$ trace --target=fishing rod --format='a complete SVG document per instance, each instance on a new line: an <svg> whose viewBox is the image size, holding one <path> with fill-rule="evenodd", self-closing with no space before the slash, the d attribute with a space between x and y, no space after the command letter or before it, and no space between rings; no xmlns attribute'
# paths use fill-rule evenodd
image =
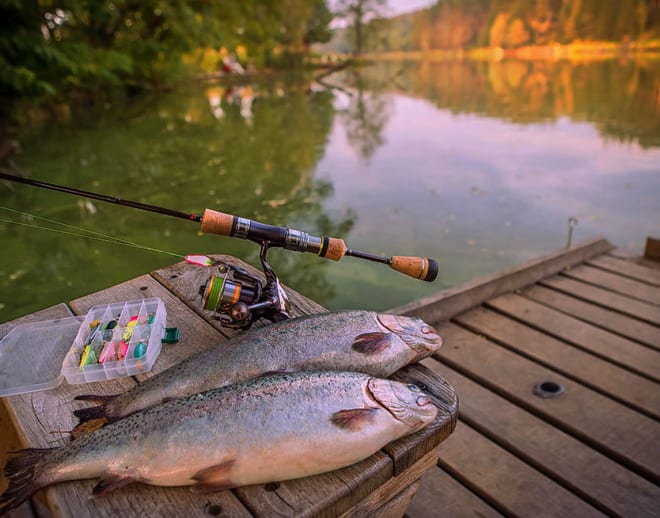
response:
<svg viewBox="0 0 660 518"><path fill-rule="evenodd" d="M105 202L179 218L200 223L202 232L250 240L259 243L267 243L267 247L281 247L288 250L313 253L323 258L340 261L345 255L388 265L392 269L408 276L428 282L434 281L438 272L438 262L429 258L405 256L379 256L348 248L343 239L324 236L319 237L294 229L266 224L245 218L208 209L202 214L187 213L163 207L124 199L119 197L96 193L66 186L59 185L19 176L0 170L1 179Z"/></svg>

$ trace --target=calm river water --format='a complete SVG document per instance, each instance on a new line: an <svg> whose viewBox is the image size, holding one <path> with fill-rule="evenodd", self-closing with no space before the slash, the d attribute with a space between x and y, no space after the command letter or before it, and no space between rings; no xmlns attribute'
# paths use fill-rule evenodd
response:
<svg viewBox="0 0 660 518"><path fill-rule="evenodd" d="M648 235L660 236L660 61L609 61L586 64L535 62L387 62L314 80L278 76L245 85L195 84L130 103L108 103L79 114L61 113L62 122L36 125L20 137L22 154L14 159L16 167L33 178L189 212L210 208L304 231L344 238L349 247L375 254L429 256L441 263L438 280L431 284L406 278L386 267L346 256L339 264L296 252L272 250L269 257L284 283L328 307L384 310L565 246L569 217L577 218L574 242L600 235L639 254ZM230 253L258 265L257 244L200 233L197 224L21 185L0 184L0 234L5 252L0 259L0 322L71 299L179 261L179 257L75 236L85 229L177 254ZM40 230L33 225L55 227L67 233ZM60 227L39 217L77 227Z"/></svg>

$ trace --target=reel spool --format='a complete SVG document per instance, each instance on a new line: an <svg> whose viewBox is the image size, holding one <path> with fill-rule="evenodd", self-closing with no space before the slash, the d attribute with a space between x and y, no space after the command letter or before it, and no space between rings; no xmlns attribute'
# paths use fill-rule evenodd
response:
<svg viewBox="0 0 660 518"><path fill-rule="evenodd" d="M215 313L215 318L221 321L221 325L232 328L246 328L250 326L253 320L253 311L261 306L259 302L262 296L263 288L259 279L237 269L232 268L227 265L218 265L218 274L212 274L205 284L200 287L199 292L202 298L202 305L204 309Z"/></svg>

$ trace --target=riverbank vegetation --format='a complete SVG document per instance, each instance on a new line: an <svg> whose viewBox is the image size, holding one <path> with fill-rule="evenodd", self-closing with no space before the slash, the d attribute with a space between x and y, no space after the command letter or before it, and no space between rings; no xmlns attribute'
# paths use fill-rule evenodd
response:
<svg viewBox="0 0 660 518"><path fill-rule="evenodd" d="M0 121L26 121L36 106L56 114L77 102L104 102L108 99L168 87L192 77L215 77L237 71L257 72L325 63L315 57L325 53L361 54L376 59L463 59L489 60L510 57L526 59L598 59L639 51L660 51L660 8L655 0L438 0L428 8L397 16L388 15L388 0L141 0L0 0ZM333 25L333 19L344 21Z"/></svg>
<svg viewBox="0 0 660 518"><path fill-rule="evenodd" d="M224 58L232 58L232 62L260 69L294 64L312 43L326 41L332 36L329 27L332 16L324 0L248 0L221 2L210 0L145 0L138 2L127 0L0 0L0 108L4 116L11 114L18 101L27 99L32 103L45 98L53 102L78 95L99 97L114 90L133 92L157 88L202 68L220 70ZM209 55L215 60L208 64Z"/></svg>

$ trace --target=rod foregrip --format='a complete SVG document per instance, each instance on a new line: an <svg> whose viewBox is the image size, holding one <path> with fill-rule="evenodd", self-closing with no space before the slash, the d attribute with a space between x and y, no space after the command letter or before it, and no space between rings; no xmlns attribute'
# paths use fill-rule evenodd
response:
<svg viewBox="0 0 660 518"><path fill-rule="evenodd" d="M320 254L322 257L336 261L339 261L345 254L347 250L347 246L343 240L338 238L327 238L327 247L325 247L325 251Z"/></svg>
<svg viewBox="0 0 660 518"><path fill-rule="evenodd" d="M233 215L227 214L209 209L205 209L202 217L201 226L202 233L208 233L217 234L225 236L231 236L232 228L234 217Z"/></svg>
<svg viewBox="0 0 660 518"><path fill-rule="evenodd" d="M390 267L394 270L414 278L429 282L435 281L439 268L437 261L427 258L403 256L391 256Z"/></svg>

